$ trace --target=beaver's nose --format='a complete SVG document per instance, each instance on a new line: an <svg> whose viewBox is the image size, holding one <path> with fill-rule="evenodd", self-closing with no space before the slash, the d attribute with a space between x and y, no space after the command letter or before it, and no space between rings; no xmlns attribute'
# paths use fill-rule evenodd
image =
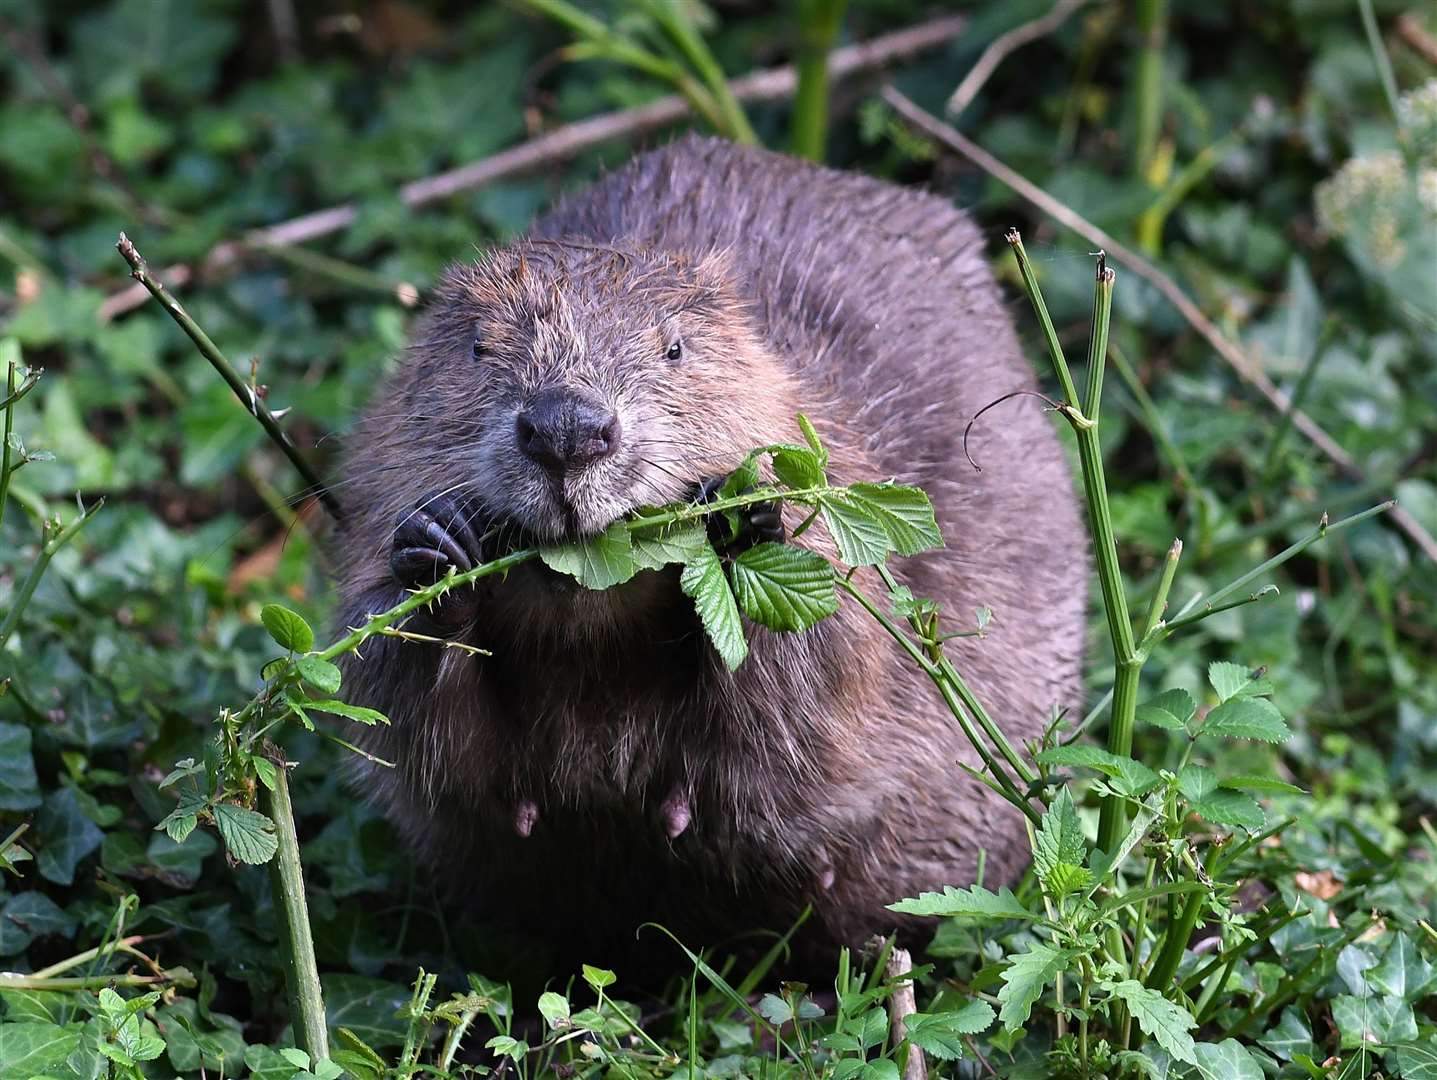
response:
<svg viewBox="0 0 1437 1080"><path fill-rule="evenodd" d="M587 466L613 454L618 449L620 437L620 421L611 409L577 392L561 389L551 389L541 392L516 419L516 438L520 450L548 471L560 474Z"/></svg>

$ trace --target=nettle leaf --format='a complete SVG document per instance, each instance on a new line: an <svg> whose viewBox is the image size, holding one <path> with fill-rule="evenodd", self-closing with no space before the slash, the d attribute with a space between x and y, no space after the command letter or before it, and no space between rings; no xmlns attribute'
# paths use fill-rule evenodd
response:
<svg viewBox="0 0 1437 1080"><path fill-rule="evenodd" d="M303 707L340 716L368 726L389 723L388 718L381 712L372 708L352 705L339 700L315 700L303 702Z"/></svg>
<svg viewBox="0 0 1437 1080"><path fill-rule="evenodd" d="M1056 976L1067 969L1072 960L1071 952L1037 941L1027 951L1016 956L1000 976L1004 984L997 995L1000 1006L1000 1018L1008 1031L1015 1031L1027 1022L1033 1006Z"/></svg>
<svg viewBox="0 0 1437 1080"><path fill-rule="evenodd" d="M991 1006L984 1001L974 1001L955 1011L934 1014L914 1013L905 1019L906 1036L910 1043L943 1060L957 1060L963 1056L963 1037L983 1033L992 1023L996 1016Z"/></svg>
<svg viewBox="0 0 1437 1080"><path fill-rule="evenodd" d="M1331 1001L1332 1019L1339 1032L1341 1048L1348 1048L1405 1042L1416 1040L1419 1034L1412 1006L1398 997L1387 995L1368 997L1341 995Z"/></svg>
<svg viewBox="0 0 1437 1080"><path fill-rule="evenodd" d="M942 893L924 892L915 899L905 899L889 905L888 909L899 913L926 916L953 917L992 920L1020 919L1035 920L1043 918L1042 913L1031 911L1019 902L1010 889L1005 887L995 893L976 885L964 891L951 886L945 887Z"/></svg>
<svg viewBox="0 0 1437 1080"><path fill-rule="evenodd" d="M1298 1053L1312 1054L1316 1052L1312 1032L1301 1012L1290 1007L1284 1010L1278 1024L1258 1039L1259 1044L1284 1061L1290 1061Z"/></svg>
<svg viewBox="0 0 1437 1080"><path fill-rule="evenodd" d="M297 613L281 605L271 603L263 606L261 610L261 621L275 642L290 652L303 653L313 649L315 639L311 628L304 618Z"/></svg>
<svg viewBox="0 0 1437 1080"><path fill-rule="evenodd" d="M856 483L847 488L844 496L879 524L898 553L907 556L944 547L944 542L927 495L920 488L889 483L880 484Z"/></svg>
<svg viewBox="0 0 1437 1080"><path fill-rule="evenodd" d="M1223 788L1238 790L1285 794L1305 794L1304 789L1272 777L1252 775L1238 775L1222 779L1220 783Z"/></svg>
<svg viewBox="0 0 1437 1080"><path fill-rule="evenodd" d="M1060 865L1078 869L1085 863L1087 851L1078 817L1070 792L1064 786L1044 815L1037 834L1034 849L1034 864L1040 878L1051 889L1061 895L1064 890L1057 889L1057 877L1062 876L1062 883L1068 883L1073 879L1067 871L1059 871Z"/></svg>
<svg viewBox="0 0 1437 1080"><path fill-rule="evenodd" d="M1215 661L1208 666L1208 680L1221 701L1226 701L1236 697L1253 697L1270 695L1273 691L1271 682L1262 676L1260 671L1255 672L1242 665L1225 661Z"/></svg>
<svg viewBox="0 0 1437 1080"><path fill-rule="evenodd" d="M1286 742L1292 734L1278 708L1264 698L1239 696L1228 699L1209 712L1198 732L1199 736L1254 740L1272 743Z"/></svg>
<svg viewBox="0 0 1437 1080"><path fill-rule="evenodd" d="M702 523L696 522L646 533L632 534L632 558L636 569L658 569L674 563L687 564L700 556L702 549L708 546L707 531Z"/></svg>
<svg viewBox="0 0 1437 1080"><path fill-rule="evenodd" d="M1188 800L1190 809L1204 819L1216 824L1241 827L1250 831L1258 831L1265 826L1266 818L1260 806L1249 796L1241 792L1223 789L1215 773L1204 766L1190 764L1184 767L1178 778L1179 791Z"/></svg>
<svg viewBox="0 0 1437 1080"><path fill-rule="evenodd" d="M1095 746L1076 744L1066 746L1054 747L1039 753L1036 758L1037 763L1049 765L1089 767L1112 778L1120 780L1129 794L1143 795L1159 783L1159 776L1145 765L1129 757L1122 757Z"/></svg>
<svg viewBox="0 0 1437 1080"><path fill-rule="evenodd" d="M774 473L788 488L797 489L824 486L826 482L823 465L815 452L809 448L785 445L774 449L771 460Z"/></svg>
<svg viewBox="0 0 1437 1080"><path fill-rule="evenodd" d="M542 548L539 557L552 570L572 577L585 587L594 590L603 590L622 583L632 578L638 567L633 556L631 532L627 524L622 520L614 522L599 535L569 543Z"/></svg>
<svg viewBox="0 0 1437 1080"><path fill-rule="evenodd" d="M1110 993L1123 1001L1143 1032L1152 1038L1175 1059L1191 1064L1196 1064L1194 1041L1189 1032L1197 1026L1196 1020L1187 1010L1165 998L1160 992L1147 987L1135 980L1124 980L1109 986Z"/></svg>
<svg viewBox="0 0 1437 1080"><path fill-rule="evenodd" d="M340 669L332 663L317 657L303 656L296 661L296 666L302 679L308 684L323 693L330 695L337 693L340 688L342 679Z"/></svg>
<svg viewBox="0 0 1437 1080"><path fill-rule="evenodd" d="M742 612L755 622L776 631L797 631L807 629L838 610L833 570L827 561L813 552L779 543L765 542L747 550L734 561L731 567L734 593Z"/></svg>
<svg viewBox="0 0 1437 1080"><path fill-rule="evenodd" d="M694 600L696 611L709 639L729 670L736 670L747 656L748 647L736 602L717 554L706 544L700 555L684 567L680 582L682 591Z"/></svg>
<svg viewBox="0 0 1437 1080"><path fill-rule="evenodd" d="M841 561L848 566L879 565L894 549L886 531L867 511L840 497L830 497L821 499L822 515L826 526L838 549Z"/></svg>
<svg viewBox="0 0 1437 1080"><path fill-rule="evenodd" d="M213 814L217 828L230 855L238 861L252 865L267 863L277 851L278 843L272 820L260 813L231 803L221 803L213 807Z"/></svg>
<svg viewBox="0 0 1437 1080"><path fill-rule="evenodd" d="M1196 704L1188 692L1181 689L1172 689L1159 694L1136 708L1136 719L1141 722L1164 729L1177 730L1183 729L1196 713Z"/></svg>

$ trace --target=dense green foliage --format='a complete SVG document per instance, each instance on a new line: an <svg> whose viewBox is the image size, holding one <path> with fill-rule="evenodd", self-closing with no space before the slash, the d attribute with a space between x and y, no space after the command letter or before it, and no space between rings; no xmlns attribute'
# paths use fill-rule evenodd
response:
<svg viewBox="0 0 1437 1080"><path fill-rule="evenodd" d="M0 1L0 360L46 372L14 407L0 557L0 968L51 983L0 982L0 1076L199 1075L336 1075L291 1049L273 890L259 863L275 838L245 807L274 765L244 761L218 806L189 805L218 713L251 701L280 641L307 700L331 692L323 658L329 605L319 508L289 508L301 481L208 365L153 303L106 320L99 305L130 283L112 245L123 228L155 266L198 262L216 243L342 200L359 209L350 227L300 249L254 251L177 291L237 366L252 359L287 427L321 468L405 336L411 290L425 291L445 263L513 233L558 193L633 150L617 140L546 169L410 212L395 195L400 184L496 151L551 125L643 101L671 88L616 43L554 53L580 36L559 5L380 4L356 17L300 8L297 40L285 45L264 4ZM1132 758L1084 738L1039 756L1047 812L1035 832L1036 872L1013 894L970 889L908 900L941 916L904 1042L881 1009L890 991L871 958L836 957L837 992L704 965L675 944L675 987L638 1010L621 972L548 970L542 948L445 915L433 875L410 864L386 827L337 778L342 748L302 729L285 734L323 984L338 1057L355 1077L444 1059L462 1041L475 1061L527 1072L893 1075L910 1045L964 1075L1437 1076L1437 565L1381 516L1329 536L1263 577L1281 591L1202 620L1145 664ZM1376 3L1374 41L1357 3L1285 0L1268 4L1091 4L1005 62L956 122L972 139L1114 236L1148 252L1357 461L1366 479L1346 476L1239 380L1156 292L1119 264L1100 440L1126 593L1140 616L1176 535L1187 545L1170 590L1175 606L1232 581L1315 528L1395 494L1422 527L1437 529L1437 69L1414 43L1437 28L1418 5ZM839 88L827 160L906 182L928 182L975 211L1041 370L1050 373L1001 228L1020 222L1063 348L1081 354L1093 305L1090 247L901 126L866 86ZM725 71L788 61L809 45L794 10L821 21L842 5L681 5L677 28L660 0L582 7L696 83L682 89L719 126L733 119L684 30L691 15ZM1110 871L1092 845L1100 800L1149 800L1131 864L1205 886L1152 898L1150 926L1111 902ZM979 5L962 40L902 65L894 81L935 113L992 39L1049 4ZM1181 920L1192 895L1200 929L1158 990L1096 959ZM840 40L870 37L933 14L908 0L850 4ZM747 110L756 139L774 147L816 145L779 104ZM774 573L757 564L733 581L745 610L786 618ZM1115 669L1095 587L1091 704L1100 705ZM492 977L517 973L550 991L514 999ZM932 612L901 596L893 614L919 634ZM1155 50L1135 29L1149 16L1168 28Z"/></svg>

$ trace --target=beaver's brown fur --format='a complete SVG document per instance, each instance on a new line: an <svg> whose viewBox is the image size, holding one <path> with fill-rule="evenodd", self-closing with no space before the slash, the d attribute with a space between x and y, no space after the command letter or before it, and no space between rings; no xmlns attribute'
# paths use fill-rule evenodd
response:
<svg viewBox="0 0 1437 1080"><path fill-rule="evenodd" d="M752 446L796 439L795 413L810 415L831 451L834 482L898 478L931 495L948 547L893 566L915 593L939 598L955 630L985 604L996 612L986 638L954 640L948 651L1013 741L1035 737L1056 707L1078 708L1087 552L1066 463L1049 418L1027 396L990 415L970 439L981 473L963 459L961 431L979 407L1034 383L985 260L982 236L966 216L931 196L712 139L687 138L641 157L560 205L524 239L448 274L409 351L367 411L347 456L348 517L339 536L345 625L403 598L388 566L395 522L436 494L462 492L481 515L544 538L596 531L631 508L686 498L697 481L730 471ZM491 655L378 639L345 667L348 698L391 717L365 744L397 768L364 767L363 787L439 871L498 912L588 941L601 960L603 936L655 919L704 946L728 931L785 925L807 903L829 936L849 942L896 924L883 905L921 890L972 882L983 849L988 885L1012 882L1028 858L1022 817L956 767L977 760L929 682L857 604L801 635L752 628L749 660L731 675L707 642L671 567L606 592L587 592L533 564L483 584L456 635ZM514 447L515 415L538 391L559 385L612 407L623 432L615 453L563 481L562 497Z"/></svg>

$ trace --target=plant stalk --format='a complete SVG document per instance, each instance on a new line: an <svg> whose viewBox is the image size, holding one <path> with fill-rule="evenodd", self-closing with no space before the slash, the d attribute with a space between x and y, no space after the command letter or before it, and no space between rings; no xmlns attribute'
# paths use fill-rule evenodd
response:
<svg viewBox="0 0 1437 1080"><path fill-rule="evenodd" d="M1140 40L1132 89L1134 100L1134 173L1141 181L1152 182L1148 174L1156 151L1163 113L1163 50L1166 33L1167 13L1167 0L1136 0L1136 24Z"/></svg>
<svg viewBox="0 0 1437 1080"><path fill-rule="evenodd" d="M828 127L828 108L830 88L827 59L841 26L847 0L800 0L798 12L799 26L799 43L796 63L798 79L791 121L791 149L794 154L817 161L824 161Z"/></svg>
<svg viewBox="0 0 1437 1080"><path fill-rule="evenodd" d="M274 790L266 789L269 815L275 823L278 849L270 864L271 876L285 954L286 982L296 1045L309 1054L312 1062L327 1059L329 1055L325 1010L309 918L295 821L287 780L287 768L281 760L276 762Z"/></svg>

